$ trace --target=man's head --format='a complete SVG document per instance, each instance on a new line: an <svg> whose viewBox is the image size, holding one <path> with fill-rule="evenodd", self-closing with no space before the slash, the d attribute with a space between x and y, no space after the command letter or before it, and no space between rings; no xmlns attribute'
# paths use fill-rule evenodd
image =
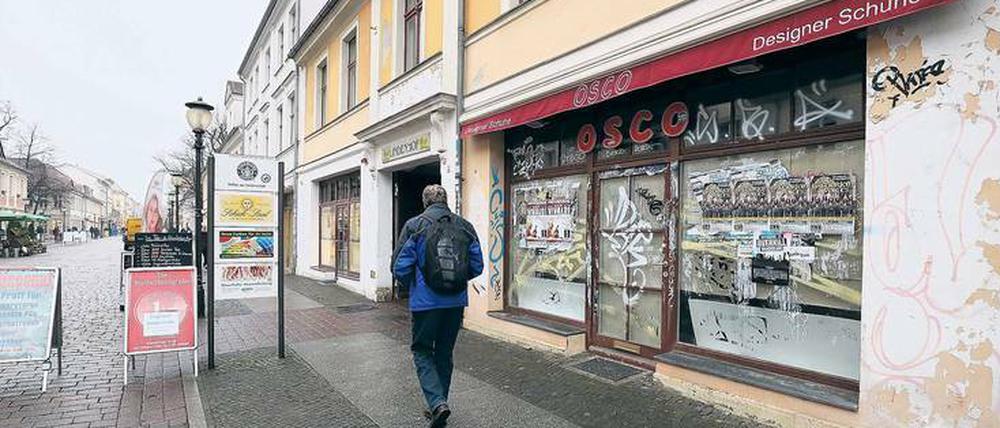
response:
<svg viewBox="0 0 1000 428"><path fill-rule="evenodd" d="M433 204L438 203L443 203L447 204L447 193L443 186L437 184L433 184L425 187L423 191L422 196L424 207L428 207Z"/></svg>

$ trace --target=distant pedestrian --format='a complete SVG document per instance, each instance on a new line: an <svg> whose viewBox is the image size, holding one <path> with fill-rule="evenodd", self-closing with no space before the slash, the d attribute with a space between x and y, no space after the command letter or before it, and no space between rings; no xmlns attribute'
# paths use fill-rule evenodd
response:
<svg viewBox="0 0 1000 428"><path fill-rule="evenodd" d="M468 305L467 282L483 272L482 252L475 230L469 222L450 211L447 205L447 193L441 185L430 185L425 188L422 195L425 212L407 221L401 232L399 246L395 249L392 262L394 276L410 288L410 307L412 318L412 338L411 347L417 374L428 408L425 412L432 428L443 427L452 412L447 404L453 369L452 355L463 317L464 308Z"/></svg>

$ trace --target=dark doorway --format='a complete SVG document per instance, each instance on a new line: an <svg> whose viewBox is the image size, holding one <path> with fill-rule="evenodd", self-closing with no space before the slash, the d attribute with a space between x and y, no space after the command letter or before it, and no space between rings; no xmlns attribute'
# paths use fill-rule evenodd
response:
<svg viewBox="0 0 1000 428"><path fill-rule="evenodd" d="M433 184L440 184L440 170L438 161L402 170L393 173L394 195L394 231L393 248L397 248L400 233L404 224L411 218L417 216L423 212L422 193L425 186ZM409 289L397 281L393 281L393 296L395 300L400 301L408 298Z"/></svg>

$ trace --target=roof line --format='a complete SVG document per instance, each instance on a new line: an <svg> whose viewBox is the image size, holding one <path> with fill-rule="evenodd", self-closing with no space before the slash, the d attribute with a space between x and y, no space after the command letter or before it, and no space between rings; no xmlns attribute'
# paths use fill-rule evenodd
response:
<svg viewBox="0 0 1000 428"><path fill-rule="evenodd" d="M268 5L256 30L253 38L246 51L237 73L242 76L244 70L247 66L254 48L259 40L267 23L279 0L270 0Z"/></svg>
<svg viewBox="0 0 1000 428"><path fill-rule="evenodd" d="M297 56L305 45L306 43L321 26L328 16L340 2L340 0L328 0L326 3L317 15L303 32L290 50L287 57L294 60L295 56Z"/></svg>

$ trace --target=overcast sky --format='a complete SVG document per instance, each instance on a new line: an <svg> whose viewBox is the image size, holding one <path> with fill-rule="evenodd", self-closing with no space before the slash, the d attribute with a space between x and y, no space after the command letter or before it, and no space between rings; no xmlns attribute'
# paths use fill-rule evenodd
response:
<svg viewBox="0 0 1000 428"><path fill-rule="evenodd" d="M167 1L105 0L0 0L0 101L11 101L25 122L38 122L57 150L59 160L75 163L117 180L137 201L142 199L147 181L156 167L153 157L181 144L179 140L188 131L183 103L202 95L212 105L221 107L225 80L237 79L237 70L268 0L171 0Z"/></svg>

